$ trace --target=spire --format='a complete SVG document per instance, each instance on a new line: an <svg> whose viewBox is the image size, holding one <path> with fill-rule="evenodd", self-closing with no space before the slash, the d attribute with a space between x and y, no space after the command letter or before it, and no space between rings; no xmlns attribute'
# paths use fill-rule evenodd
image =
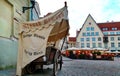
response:
<svg viewBox="0 0 120 76"><path fill-rule="evenodd" d="M64 4L65 2L65 7L67 7L67 2L65 0Z"/></svg>

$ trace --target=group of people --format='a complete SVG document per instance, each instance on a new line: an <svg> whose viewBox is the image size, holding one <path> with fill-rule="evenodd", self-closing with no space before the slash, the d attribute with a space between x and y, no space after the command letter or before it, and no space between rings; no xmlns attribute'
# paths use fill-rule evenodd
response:
<svg viewBox="0 0 120 76"><path fill-rule="evenodd" d="M114 56L114 54L107 53L96 50L93 51L89 50L66 50L64 54L63 55L70 58L75 59L95 59L93 60L98 59L109 60L113 58Z"/></svg>

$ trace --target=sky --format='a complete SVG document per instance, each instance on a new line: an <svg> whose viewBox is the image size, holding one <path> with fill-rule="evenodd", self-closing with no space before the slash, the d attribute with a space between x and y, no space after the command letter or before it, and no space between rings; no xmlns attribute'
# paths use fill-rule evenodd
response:
<svg viewBox="0 0 120 76"><path fill-rule="evenodd" d="M49 12L54 12L59 9L63 7L64 7L64 3L65 1L67 2L68 10L68 14L70 27L69 34L70 32L70 37L75 37L76 35L76 31L80 29L84 23L88 15L91 14L91 15L94 19L97 22L95 23L100 23L109 22L107 21L112 22L112 21L116 22L120 21L120 0L40 0L36 0L39 4L41 15L41 17L45 15Z"/></svg>

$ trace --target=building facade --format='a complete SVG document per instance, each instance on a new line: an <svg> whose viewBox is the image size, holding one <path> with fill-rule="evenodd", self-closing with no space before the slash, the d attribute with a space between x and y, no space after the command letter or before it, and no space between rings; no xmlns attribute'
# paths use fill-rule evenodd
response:
<svg viewBox="0 0 120 76"><path fill-rule="evenodd" d="M113 52L120 51L120 22L112 22L100 23L96 23L95 21L90 14L89 14L81 29L76 38L76 44L77 44L76 46L80 48L101 48L108 49Z"/></svg>
<svg viewBox="0 0 120 76"><path fill-rule="evenodd" d="M68 40L68 48L76 47L76 37L69 37Z"/></svg>
<svg viewBox="0 0 120 76"><path fill-rule="evenodd" d="M36 2L35 3L34 8L30 9L31 10L30 15L30 19L31 21L38 20L40 17L40 10L38 2L37 2L34 0L32 0ZM32 7L32 4L31 5Z"/></svg>
<svg viewBox="0 0 120 76"><path fill-rule="evenodd" d="M23 22L25 22L31 20L31 14L30 10L26 10L23 14L23 9L24 5L26 7L30 7L31 5L31 0L23 0L25 1L21 0L1 0L0 3L0 68L3 68L11 66L15 66L16 64L17 59L18 45L18 35L19 25ZM34 17L34 15L33 13L34 20L35 18L38 19L38 17Z"/></svg>

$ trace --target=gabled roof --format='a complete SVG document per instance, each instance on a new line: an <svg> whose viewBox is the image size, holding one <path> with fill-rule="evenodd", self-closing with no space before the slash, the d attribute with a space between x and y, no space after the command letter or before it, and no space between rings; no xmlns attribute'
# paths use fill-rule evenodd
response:
<svg viewBox="0 0 120 76"><path fill-rule="evenodd" d="M77 37L78 36L82 29L85 25L85 24L89 18L92 19L93 22L97 25L96 21L95 21L91 15L89 14L86 19L79 32L78 31L78 35L75 36ZM100 26L97 26L100 32L101 31L102 32L100 28L98 27Z"/></svg>
<svg viewBox="0 0 120 76"><path fill-rule="evenodd" d="M95 21L95 23L102 33L105 31L120 31L120 22L112 22L114 21L110 22L98 23L96 23L96 22L90 14L89 14L87 18L82 26L79 31L77 31L76 35L76 39L78 36L85 24L88 19L89 16L93 21L94 23ZM105 28L108 30L103 30Z"/></svg>
<svg viewBox="0 0 120 76"><path fill-rule="evenodd" d="M103 28L107 28L109 29L105 31L112 31L113 31L112 28L117 28L117 30L120 30L120 22L108 22L104 23L97 23L97 24L102 31L104 31L104 30L101 29Z"/></svg>
<svg viewBox="0 0 120 76"><path fill-rule="evenodd" d="M81 29L79 30L77 30L76 33L76 37L77 37Z"/></svg>

